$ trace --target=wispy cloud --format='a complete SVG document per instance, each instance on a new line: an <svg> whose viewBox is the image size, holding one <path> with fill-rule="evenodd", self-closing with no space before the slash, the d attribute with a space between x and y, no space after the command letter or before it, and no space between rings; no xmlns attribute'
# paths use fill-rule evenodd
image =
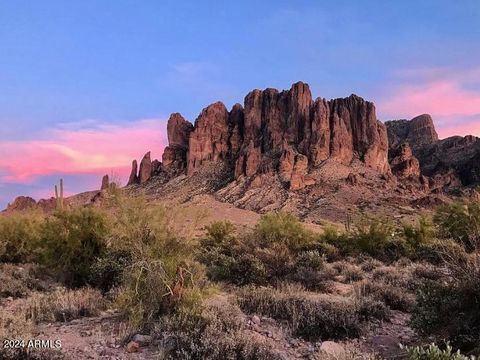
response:
<svg viewBox="0 0 480 360"><path fill-rule="evenodd" d="M153 155L159 157L165 145L165 122L159 119L149 119L136 121L119 125L106 124L98 121L64 124L53 129L48 130L37 138L15 141L0 142L0 181L8 183L32 183L39 177L57 174L103 174L113 172L124 177L128 171L132 159L141 157L146 151L152 151Z"/></svg>

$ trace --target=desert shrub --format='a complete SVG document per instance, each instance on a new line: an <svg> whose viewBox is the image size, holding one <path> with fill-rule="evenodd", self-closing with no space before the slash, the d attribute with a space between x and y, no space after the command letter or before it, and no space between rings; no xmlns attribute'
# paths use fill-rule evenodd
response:
<svg viewBox="0 0 480 360"><path fill-rule="evenodd" d="M357 298L355 306L357 307L357 311L359 316L362 321L367 321L371 319L377 319L382 320L390 318L390 310L383 301L376 300L374 297L361 295L357 294Z"/></svg>
<svg viewBox="0 0 480 360"><path fill-rule="evenodd" d="M403 235L405 239L410 246L415 249L422 244L430 243L434 238L434 229L432 221L429 217L421 216L418 221L418 223L416 226L409 224L403 224Z"/></svg>
<svg viewBox="0 0 480 360"><path fill-rule="evenodd" d="M7 216L0 216L0 262L19 263L26 263L35 260L36 251L38 246L41 225L43 219L39 214L33 213L20 213Z"/></svg>
<svg viewBox="0 0 480 360"><path fill-rule="evenodd" d="M42 322L48 322L61 321L66 322L76 318L94 316L98 315L100 311L105 309L106 304L100 292L91 288L83 288L78 290L58 289L52 293L44 294L37 293L27 299L25 310L25 315L26 319L31 320L37 323Z"/></svg>
<svg viewBox="0 0 480 360"><path fill-rule="evenodd" d="M173 316L163 318L158 326L163 335L166 331L172 335L163 341L173 343L172 349L163 356L168 359L204 359L215 360L228 359L251 360L279 360L284 358L269 345L255 337L245 330L240 311L237 306L212 306L208 305L200 314L191 314L179 313Z"/></svg>
<svg viewBox="0 0 480 360"><path fill-rule="evenodd" d="M346 278L344 279L348 282L353 282L361 280L364 278L364 273L362 269L358 266L353 264L345 263L344 267L341 270L341 274Z"/></svg>
<svg viewBox="0 0 480 360"><path fill-rule="evenodd" d="M281 289L247 287L239 290L239 303L241 308L248 313L256 313L271 317L278 320L287 322L294 335L310 340L316 340L339 339L358 336L361 326L361 320L378 315L380 311L367 310L367 306L361 307L351 300L329 297L311 296L295 287L289 287Z"/></svg>
<svg viewBox="0 0 480 360"><path fill-rule="evenodd" d="M44 269L40 269L38 266L29 264L22 265L4 264L0 264L0 298L9 297L17 298L27 296L32 290L43 291L50 287L50 279L48 279Z"/></svg>
<svg viewBox="0 0 480 360"><path fill-rule="evenodd" d="M472 356L468 357L461 354L460 351L454 352L451 346L447 345L446 349L440 349L436 344L432 344L427 347L404 347L408 354L408 359L411 360L475 360L475 357Z"/></svg>
<svg viewBox="0 0 480 360"><path fill-rule="evenodd" d="M106 237L108 233L108 224L106 216L99 211L91 208L80 208L72 210L61 210L57 211L42 224L41 233L42 260L45 265L61 273L64 281L67 285L76 287L87 283L91 266L93 265L96 259L104 253Z"/></svg>
<svg viewBox="0 0 480 360"><path fill-rule="evenodd" d="M393 266L385 266L379 267L372 272L372 279L377 282L382 282L396 287L405 288L405 289L409 287L412 281L411 275L408 269L403 268L392 265Z"/></svg>
<svg viewBox="0 0 480 360"><path fill-rule="evenodd" d="M307 251L301 252L298 256L296 260L296 266L299 268L306 268L314 270L321 270L324 268L326 260L324 255L319 252L314 250Z"/></svg>
<svg viewBox="0 0 480 360"><path fill-rule="evenodd" d="M325 258L316 248L317 240L312 232L307 230L295 217L284 213L272 213L263 216L253 230L244 232L235 237L233 225L223 222L215 223L207 227L207 234L201 242L199 258L207 267L207 273L210 279L217 281L224 281L239 285L255 284L259 285L274 284L285 279L296 272L301 272L305 269L312 270L319 270L323 265Z"/></svg>
<svg viewBox="0 0 480 360"><path fill-rule="evenodd" d="M448 204L441 207L435 213L434 220L438 227L438 232L441 238L451 239L464 246L469 251L480 248L480 203L476 202L464 203L466 204L460 203Z"/></svg>
<svg viewBox="0 0 480 360"><path fill-rule="evenodd" d="M410 255L411 251L410 246L396 229L392 224L385 220L373 218L366 218L358 223L351 232L342 234L333 229L328 229L320 236L321 240L335 246L341 255L346 256L363 256L367 255L380 260L391 262L397 260L403 256Z"/></svg>
<svg viewBox="0 0 480 360"><path fill-rule="evenodd" d="M105 293L115 287L120 285L123 278L124 270L132 263L131 255L128 251L122 250L109 250L101 257L97 258L90 268L88 282L92 286L98 288Z"/></svg>
<svg viewBox="0 0 480 360"><path fill-rule="evenodd" d="M314 236L312 232L306 229L303 225L297 218L290 214L281 212L267 214L261 217L252 234L256 239L259 245L265 247L272 243L284 244L291 250L297 250L310 244L314 241Z"/></svg>
<svg viewBox="0 0 480 360"><path fill-rule="evenodd" d="M434 239L433 241L419 245L415 253L414 259L418 261L425 261L432 264L437 265L442 265L445 261L445 254L456 254L456 256L462 256L466 257L466 252L464 246L450 239Z"/></svg>
<svg viewBox="0 0 480 360"><path fill-rule="evenodd" d="M300 267L286 277L286 280L296 283L300 284L308 290L312 291L325 292L331 292L333 285L332 281L335 277L337 273L332 267L328 265L324 265L321 270L314 270L310 268L306 267Z"/></svg>
<svg viewBox="0 0 480 360"><path fill-rule="evenodd" d="M477 251L465 257L452 254L446 258L446 263L447 270L444 276L438 280L427 282L417 296L417 304L413 310L412 319L412 326L423 334L432 335L449 340L455 348L468 351L477 348L480 341L480 255Z"/></svg>
<svg viewBox="0 0 480 360"><path fill-rule="evenodd" d="M364 282L359 285L362 293L366 296L370 296L377 300L382 301L393 310L410 311L415 303L415 296L404 288L395 286L387 283L376 281L365 280Z"/></svg>
<svg viewBox="0 0 480 360"><path fill-rule="evenodd" d="M369 256L368 256L361 259L359 264L361 269L366 272L371 272L377 268L383 266L383 263L380 261Z"/></svg>
<svg viewBox="0 0 480 360"><path fill-rule="evenodd" d="M202 266L194 260L194 255L196 243L189 239L178 236L174 228L175 222L163 206L147 206L145 200L141 198L133 199L125 198L118 202L112 211L112 236L115 241L110 247L115 250L128 252L132 262L124 271L117 301L120 308L129 318L132 325L137 326L148 326L164 314L172 313L182 308L187 308L193 311L199 310L206 285L204 278L204 271Z"/></svg>

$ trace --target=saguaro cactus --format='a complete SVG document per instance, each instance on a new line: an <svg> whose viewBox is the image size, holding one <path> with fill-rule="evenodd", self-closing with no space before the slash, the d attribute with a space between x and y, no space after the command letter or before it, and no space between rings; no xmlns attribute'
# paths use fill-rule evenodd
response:
<svg viewBox="0 0 480 360"><path fill-rule="evenodd" d="M348 231L348 234L351 230L352 221L351 216L350 214L347 214L345 224L345 229L347 233Z"/></svg>
<svg viewBox="0 0 480 360"><path fill-rule="evenodd" d="M63 209L64 205L64 194L63 183L63 179L60 179L59 189L56 184L55 187L55 195L57 207L59 209Z"/></svg>

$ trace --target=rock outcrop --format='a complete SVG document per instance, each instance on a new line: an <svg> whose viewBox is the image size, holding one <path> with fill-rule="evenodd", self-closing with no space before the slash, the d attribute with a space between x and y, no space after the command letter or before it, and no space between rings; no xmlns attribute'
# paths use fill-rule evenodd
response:
<svg viewBox="0 0 480 360"><path fill-rule="evenodd" d="M109 189L110 185L109 177L107 173L106 175L103 176L102 181L101 187L100 191Z"/></svg>
<svg viewBox="0 0 480 360"><path fill-rule="evenodd" d="M392 160L390 162L392 173L396 176L400 178L410 178L414 177L418 178L420 175L420 164L417 158L413 154L412 150L409 143L403 143L397 148L391 151L390 155Z"/></svg>
<svg viewBox="0 0 480 360"><path fill-rule="evenodd" d="M129 178L127 185L128 186L136 184L143 184L147 182L152 176L161 172L162 168L162 163L157 160L151 160L151 152L147 152L142 159L139 168L136 160L133 160L131 172Z"/></svg>
<svg viewBox="0 0 480 360"><path fill-rule="evenodd" d="M281 179L290 184L292 190L304 187L304 178L308 171L330 158L346 164L357 158L364 162L367 166L384 173L389 172L389 168L387 156L388 144L386 129L376 118L374 105L354 95L347 98L328 101L319 98L313 102L308 85L300 82L293 85L289 91L278 92L276 89L256 90L247 95L245 102L244 142L236 163L235 174L248 176L273 171L278 162Z"/></svg>
<svg viewBox="0 0 480 360"><path fill-rule="evenodd" d="M142 184L148 181L152 175L152 166L151 153L147 152L141 161L139 169L138 180L140 184Z"/></svg>
<svg viewBox="0 0 480 360"><path fill-rule="evenodd" d="M187 170L187 175L191 176L197 169L201 167L204 162L211 161L225 161L229 152L229 145L228 141L229 137L229 114L223 103L217 102L203 109L201 113L195 122L194 128L189 137L189 144L187 160L188 161Z"/></svg>
<svg viewBox="0 0 480 360"><path fill-rule="evenodd" d="M14 211L25 211L30 210L36 208L37 204L37 203L33 198L26 196L20 196L16 198L15 198L13 202L7 206L6 210L7 212Z"/></svg>
<svg viewBox="0 0 480 360"><path fill-rule="evenodd" d="M480 184L480 139L474 136L461 137L456 135L439 141L431 116L425 114L416 117L411 120L399 120L386 122L390 149L390 163L393 173L401 177L418 173L417 164L417 158L421 175L429 178L430 187L437 188L452 188Z"/></svg>
<svg viewBox="0 0 480 360"><path fill-rule="evenodd" d="M187 156L189 145L189 138L194 126L184 119L180 113L172 113L167 124L167 132L169 145L164 150L162 157L162 163L163 167L174 175L177 175L187 168ZM158 171L158 166L156 170Z"/></svg>
<svg viewBox="0 0 480 360"><path fill-rule="evenodd" d="M230 113L221 102L214 103L204 109L196 120L192 131L181 121L171 121L171 132L185 134L182 138L182 149L186 148L185 138L189 138L187 152L187 175L191 176L206 163L220 163L230 169L235 178L244 177L250 178L257 175L278 172L280 179L293 190L301 189L311 182L308 178L308 173L327 159L333 159L347 165L355 159L362 161L365 165L381 173L389 173L387 132L385 126L377 120L374 105L355 95L346 98L329 101L320 98L313 100L308 84L300 82L293 85L290 90L280 92L276 89L254 90L245 97L244 108L239 104L234 105ZM177 159L183 159L182 155L171 150L175 144L169 139L169 144L164 155L163 165L171 164Z"/></svg>
<svg viewBox="0 0 480 360"><path fill-rule="evenodd" d="M385 123L388 129L388 139L390 148L395 149L404 143L409 143L414 150L421 147L437 142L439 138L434 125L432 117L427 114L422 114L410 120L401 120L389 121Z"/></svg>
<svg viewBox="0 0 480 360"><path fill-rule="evenodd" d="M131 185L136 184L139 182L137 172L138 174L138 167L137 160L133 160L132 164L131 171L127 185L127 186Z"/></svg>

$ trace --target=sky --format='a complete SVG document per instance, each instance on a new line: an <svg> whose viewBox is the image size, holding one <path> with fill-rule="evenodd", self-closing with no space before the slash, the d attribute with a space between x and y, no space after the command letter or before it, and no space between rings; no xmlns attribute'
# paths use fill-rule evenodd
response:
<svg viewBox="0 0 480 360"><path fill-rule="evenodd" d="M67 194L99 188L102 175L109 174L125 182L132 159L140 159L148 150L159 159L166 143L166 121L171 112L180 112L192 123L203 107L220 99L229 107L238 102L252 89L271 87L286 89L299 80L309 83L314 97L334 98L357 94L375 103L379 120L410 118L423 113L431 113L441 137L471 134L480 135L480 4L477 0L371 1L295 1L269 0L257 1L57 0L0 0L0 209L19 195L29 195L37 199L52 196L54 184L64 177Z"/></svg>

